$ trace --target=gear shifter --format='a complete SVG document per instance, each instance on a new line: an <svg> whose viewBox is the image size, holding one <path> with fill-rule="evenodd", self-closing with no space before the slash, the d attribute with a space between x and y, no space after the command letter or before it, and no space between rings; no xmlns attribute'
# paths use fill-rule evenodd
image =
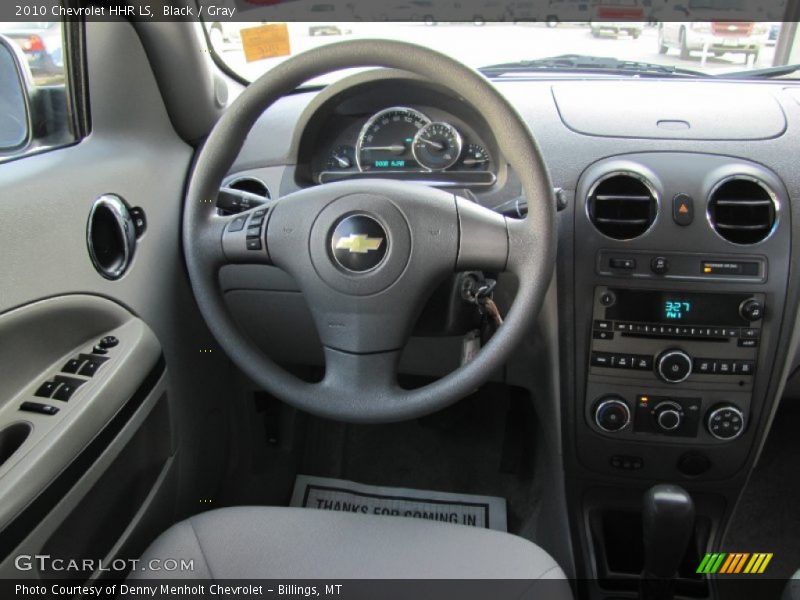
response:
<svg viewBox="0 0 800 600"><path fill-rule="evenodd" d="M694 503L688 493L678 485L660 484L648 489L643 498L644 569L641 581L640 594L641 600L673 600L674 580L694 529L695 515Z"/></svg>

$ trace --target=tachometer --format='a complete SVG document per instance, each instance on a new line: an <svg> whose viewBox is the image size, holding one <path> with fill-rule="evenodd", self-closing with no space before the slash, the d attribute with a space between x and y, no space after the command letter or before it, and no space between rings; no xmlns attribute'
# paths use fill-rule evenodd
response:
<svg viewBox="0 0 800 600"><path fill-rule="evenodd" d="M413 142L419 130L430 123L430 119L418 111L405 107L394 107L379 112L369 119L362 129L356 147L356 160L360 171L391 170L404 170L418 168L418 163L412 151Z"/></svg>
<svg viewBox="0 0 800 600"><path fill-rule="evenodd" d="M462 139L460 134L452 125L442 122L435 122L427 125L418 131L413 144L413 155L422 166L430 170L444 170L455 164L461 154L462 146Z"/></svg>

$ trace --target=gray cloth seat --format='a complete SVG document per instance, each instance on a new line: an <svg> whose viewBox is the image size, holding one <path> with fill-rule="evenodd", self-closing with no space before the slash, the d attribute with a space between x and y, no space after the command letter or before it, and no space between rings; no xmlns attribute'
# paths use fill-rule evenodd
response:
<svg viewBox="0 0 800 600"><path fill-rule="evenodd" d="M409 578L420 579L510 579L549 580L546 597L571 598L570 590L562 570L549 554L534 544L520 537L496 531L407 518L345 513L311 509L264 507L235 507L202 513L174 525L153 542L144 554L141 564L145 568L151 559L194 559L194 572L135 570L130 579L170 578L235 579L261 579L278 578L311 579Z"/></svg>

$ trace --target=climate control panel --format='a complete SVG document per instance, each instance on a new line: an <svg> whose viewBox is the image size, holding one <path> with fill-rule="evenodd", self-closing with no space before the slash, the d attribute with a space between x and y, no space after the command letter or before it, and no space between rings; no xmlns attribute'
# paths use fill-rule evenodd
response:
<svg viewBox="0 0 800 600"><path fill-rule="evenodd" d="M606 433L616 433L626 431L636 434L657 434L682 438L696 438L699 432L703 431L717 440L728 441L735 439L743 433L746 424L744 412L738 406L728 403L715 404L708 408L703 416L702 398L666 396L652 396L648 394L637 394L632 405L624 395L610 394L597 399L593 412L593 420L598 429Z"/></svg>
<svg viewBox="0 0 800 600"><path fill-rule="evenodd" d="M746 428L762 333L762 320L767 309L765 296L760 293L710 293L600 287L595 289L586 398L586 419L597 433L627 439L645 439L665 442L694 439L711 444L728 442L742 435Z"/></svg>

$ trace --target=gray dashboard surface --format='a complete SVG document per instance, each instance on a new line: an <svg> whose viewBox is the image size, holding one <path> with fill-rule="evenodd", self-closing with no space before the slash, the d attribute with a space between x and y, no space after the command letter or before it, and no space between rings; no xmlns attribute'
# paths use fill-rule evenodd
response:
<svg viewBox="0 0 800 600"><path fill-rule="evenodd" d="M786 93L792 97L796 100L799 105L800 103L800 87L790 87L785 89Z"/></svg>
<svg viewBox="0 0 800 600"><path fill-rule="evenodd" d="M740 84L688 80L628 81L591 80L574 81L530 80L499 81L495 83L526 119L542 149L555 185L573 191L580 173L593 162L610 155L646 151L688 151L754 158L780 172L785 166L790 195L795 195L792 185L794 160L789 157L796 151L800 116L797 88L780 83ZM603 93L615 86L621 87L641 85L652 91L654 83L661 86L660 99L653 100L662 106L677 98L686 98L685 104L691 105L697 89L719 88L717 92L702 92L720 98L712 117L717 129L723 127L719 115L731 105L730 96L741 92L758 106L750 113L744 113L737 99L735 115L725 123L725 134L717 132L712 138L700 138L696 131L691 135L659 130L659 136L647 136L638 129L636 135L625 135L632 130L621 118L614 118L626 110L625 119L633 119L630 98L620 105L620 97ZM266 111L255 125L231 170L231 174L260 167L294 165L297 159L293 136L306 125L303 113L320 92L311 91L288 96ZM596 123L591 127L608 129L609 133L587 135L565 125L553 89L568 89L561 86L574 86L581 93L575 92L575 109L594 116ZM760 134L734 135L739 128L745 126ZM357 85L366 74L352 76L352 83ZM617 121L618 128L601 124L606 121ZM654 110L639 105L642 112ZM629 138L624 144L620 145L619 138ZM743 138L753 142L743 145Z"/></svg>
<svg viewBox="0 0 800 600"><path fill-rule="evenodd" d="M640 138L670 138L694 140L753 140L777 137L785 131L786 120L780 106L768 89L763 86L721 82L713 83L697 82L687 83L691 93L665 93L664 82L633 80L597 82L588 85L584 82L566 82L553 85L553 93L561 118L566 126L585 135Z"/></svg>

